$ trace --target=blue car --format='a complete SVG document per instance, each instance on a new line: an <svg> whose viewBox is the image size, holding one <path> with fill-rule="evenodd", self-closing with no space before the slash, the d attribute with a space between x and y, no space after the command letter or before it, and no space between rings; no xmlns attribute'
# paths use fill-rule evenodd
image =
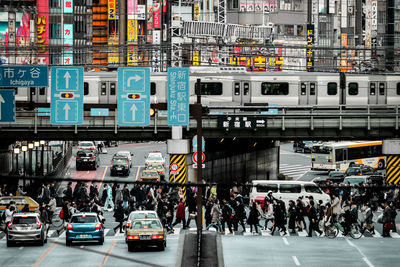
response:
<svg viewBox="0 0 400 267"><path fill-rule="evenodd" d="M101 246L104 242L104 228L103 221L101 221L97 214L92 212L83 212L81 213L77 213L72 216L70 223L67 224L66 237L66 244L67 246L71 245L73 241L89 241L93 240L98 241Z"/></svg>

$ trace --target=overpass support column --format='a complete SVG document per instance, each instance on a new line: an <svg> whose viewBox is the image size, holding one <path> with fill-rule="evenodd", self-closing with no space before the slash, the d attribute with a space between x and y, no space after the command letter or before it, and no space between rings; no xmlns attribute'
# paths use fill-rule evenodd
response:
<svg viewBox="0 0 400 267"><path fill-rule="evenodd" d="M386 182L392 184L400 184L400 139L395 139L397 140L384 140L383 143L383 154L386 155Z"/></svg>
<svg viewBox="0 0 400 267"><path fill-rule="evenodd" d="M7 143L4 143L0 145L0 175L7 175L11 172L12 168L12 153L13 147Z"/></svg>
<svg viewBox="0 0 400 267"><path fill-rule="evenodd" d="M175 174L171 173L171 168L168 169L169 173L169 182L174 183L186 184L188 176L187 159L186 161L187 156L190 152L190 139L182 139L182 126L172 126L172 139L167 139L167 152L170 157L170 167L173 164L177 164L178 168ZM183 192L186 198L186 187L183 187Z"/></svg>

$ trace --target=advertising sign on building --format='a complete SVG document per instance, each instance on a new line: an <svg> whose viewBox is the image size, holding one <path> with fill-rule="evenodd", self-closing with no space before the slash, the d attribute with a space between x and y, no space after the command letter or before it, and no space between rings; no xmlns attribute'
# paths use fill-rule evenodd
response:
<svg viewBox="0 0 400 267"><path fill-rule="evenodd" d="M113 20L116 19L116 0L108 0L108 18L109 20Z"/></svg>
<svg viewBox="0 0 400 267"><path fill-rule="evenodd" d="M314 69L314 53L313 49L314 39L314 25L312 24L308 24L307 27L307 40L306 59L306 67L307 71L313 71Z"/></svg>
<svg viewBox="0 0 400 267"><path fill-rule="evenodd" d="M153 0L147 0L147 41L148 43L152 43L153 39L152 31L153 27Z"/></svg>
<svg viewBox="0 0 400 267"><path fill-rule="evenodd" d="M64 13L73 13L73 0L63 0L63 9Z"/></svg>
<svg viewBox="0 0 400 267"><path fill-rule="evenodd" d="M73 65L73 25L71 24L64 24L63 37L65 50L64 51L64 56L63 65Z"/></svg>
<svg viewBox="0 0 400 267"><path fill-rule="evenodd" d="M156 29L160 29L161 27L161 2L159 0L155 0L153 4L153 28ZM154 38L153 41L154 43Z"/></svg>
<svg viewBox="0 0 400 267"><path fill-rule="evenodd" d="M340 71L343 72L347 72L347 54L346 49L342 49L344 50L341 50L340 65ZM347 33L342 33L341 36L341 48L347 48Z"/></svg>
<svg viewBox="0 0 400 267"><path fill-rule="evenodd" d="M36 25L37 31L37 42L38 52L37 63L42 64L49 65L49 54L48 50L49 40L49 5L48 0L37 0L37 21Z"/></svg>

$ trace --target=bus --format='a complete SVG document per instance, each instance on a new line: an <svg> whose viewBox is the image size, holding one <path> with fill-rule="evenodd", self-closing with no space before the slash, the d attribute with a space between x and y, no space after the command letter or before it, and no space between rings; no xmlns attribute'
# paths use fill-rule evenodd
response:
<svg viewBox="0 0 400 267"><path fill-rule="evenodd" d="M314 144L312 148L311 159L311 170L336 171L344 171L349 167L353 166L356 164L361 164L370 166L376 169L384 169L386 164L386 159L382 152L382 141L345 141L341 142L327 142L319 144Z"/></svg>

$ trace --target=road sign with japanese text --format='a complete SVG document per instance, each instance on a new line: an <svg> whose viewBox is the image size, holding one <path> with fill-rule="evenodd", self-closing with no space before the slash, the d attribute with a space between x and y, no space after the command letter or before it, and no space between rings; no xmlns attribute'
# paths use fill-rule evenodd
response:
<svg viewBox="0 0 400 267"><path fill-rule="evenodd" d="M51 124L60 125L79 125L83 124L83 67L51 67L51 117Z"/></svg>
<svg viewBox="0 0 400 267"><path fill-rule="evenodd" d="M189 123L189 68L168 68L168 126L187 126Z"/></svg>
<svg viewBox="0 0 400 267"><path fill-rule="evenodd" d="M15 90L0 90L0 123L7 122L15 122Z"/></svg>
<svg viewBox="0 0 400 267"><path fill-rule="evenodd" d="M0 87L47 87L49 78L48 75L48 66L13 66L7 65L9 66L0 66Z"/></svg>

